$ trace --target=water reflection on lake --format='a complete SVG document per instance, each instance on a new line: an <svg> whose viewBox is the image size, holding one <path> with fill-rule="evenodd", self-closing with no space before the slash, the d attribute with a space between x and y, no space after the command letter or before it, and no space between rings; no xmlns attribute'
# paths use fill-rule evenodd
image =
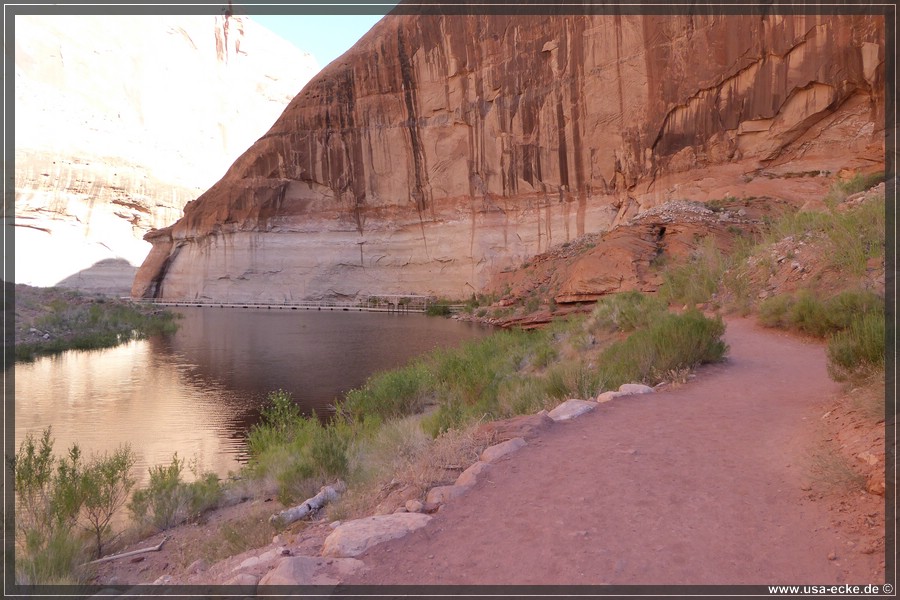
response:
<svg viewBox="0 0 900 600"><path fill-rule="evenodd" d="M147 466L169 462L175 450L182 458L198 458L204 468L225 475L242 461L246 430L258 419L259 408L271 390L286 389L307 412L326 413L333 399L362 384L369 374L404 364L410 359L438 347L449 347L489 333L489 329L477 325L415 314L302 312L217 308L184 308L178 333L98 351L73 351L15 366L15 429L16 447L28 431L38 436L44 427L51 425L59 454L75 441L88 453L114 449L121 443L130 442L138 455L138 473L145 479Z"/></svg>

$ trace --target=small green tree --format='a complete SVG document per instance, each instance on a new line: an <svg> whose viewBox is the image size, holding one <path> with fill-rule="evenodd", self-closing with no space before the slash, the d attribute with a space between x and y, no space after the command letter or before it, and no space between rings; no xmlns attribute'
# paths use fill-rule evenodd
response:
<svg viewBox="0 0 900 600"><path fill-rule="evenodd" d="M136 457L130 446L126 445L116 450L112 455L95 456L81 474L80 489L82 506L80 516L81 525L94 537L97 558L101 556L104 540L111 532L110 524L114 516L126 502L130 492L137 481L130 475L136 461Z"/></svg>
<svg viewBox="0 0 900 600"><path fill-rule="evenodd" d="M67 457L57 458L53 455L53 442L51 428L47 427L37 442L32 434L27 434L15 456L8 460L14 479L16 503L16 542L19 550L16 560L17 579L24 583L63 583L72 582L82 549L74 530L81 506L80 477L82 469L81 452L77 444L72 444Z"/></svg>

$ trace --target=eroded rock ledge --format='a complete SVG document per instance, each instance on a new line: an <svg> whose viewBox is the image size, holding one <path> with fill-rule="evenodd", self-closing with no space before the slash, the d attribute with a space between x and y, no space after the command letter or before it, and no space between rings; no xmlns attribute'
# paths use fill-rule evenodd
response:
<svg viewBox="0 0 900 600"><path fill-rule="evenodd" d="M387 16L348 52L309 82L265 136L244 153L218 183L187 207L177 224L147 234L154 247L136 276L132 295L144 297L274 300L351 296L361 293L419 293L460 297L481 289L493 273L579 235L603 231L643 210L675 198L705 200L733 195L771 195L800 203L827 190L830 172L883 162L884 68L884 21L877 16L783 15L601 16ZM796 172L822 175L794 178Z"/></svg>

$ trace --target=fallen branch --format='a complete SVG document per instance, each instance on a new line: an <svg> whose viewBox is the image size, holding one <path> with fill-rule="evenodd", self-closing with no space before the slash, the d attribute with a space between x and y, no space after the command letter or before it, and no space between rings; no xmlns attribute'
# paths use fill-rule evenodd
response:
<svg viewBox="0 0 900 600"><path fill-rule="evenodd" d="M155 546L123 553L100 558L84 564L86 565L95 564L136 555L139 554L154 551L160 551L164 543L169 539L168 536L164 536L161 542Z"/></svg>
<svg viewBox="0 0 900 600"><path fill-rule="evenodd" d="M346 490L346 485L342 481L338 481L334 486L326 486L321 488L320 492L313 497L308 499L299 505L285 510L271 516L269 519L270 524L277 527L283 527L298 520L302 519L326 505L327 503L337 499L342 492Z"/></svg>

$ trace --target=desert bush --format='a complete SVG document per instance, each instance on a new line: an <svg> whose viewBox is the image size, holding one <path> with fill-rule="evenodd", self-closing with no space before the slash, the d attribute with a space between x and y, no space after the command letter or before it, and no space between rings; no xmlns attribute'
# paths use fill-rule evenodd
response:
<svg viewBox="0 0 900 600"><path fill-rule="evenodd" d="M503 381L498 392L498 418L506 418L518 415L533 413L544 408L548 400L541 379L535 376L515 375Z"/></svg>
<svg viewBox="0 0 900 600"><path fill-rule="evenodd" d="M435 384L435 396L438 401L438 408L423 421L423 427L434 436L450 429L458 427L472 419L493 418L501 413L498 394L503 381L517 373L533 344L541 342L547 332L529 332L518 330L504 330L486 338L465 344L458 348L438 350L430 358Z"/></svg>
<svg viewBox="0 0 900 600"><path fill-rule="evenodd" d="M77 583L84 574L78 567L87 551L88 541L81 533L89 534L97 557L111 536L111 523L116 513L123 507L135 480L130 476L136 457L127 444L110 454L95 455L85 464L78 444L73 444L65 457L54 457L51 430L48 426L38 442L29 433L9 463L14 474L16 501L16 540L19 547L15 569L29 583Z"/></svg>
<svg viewBox="0 0 900 600"><path fill-rule="evenodd" d="M850 322L848 327L834 334L828 341L829 374L836 380L841 381L849 379L858 373L865 373L869 370L884 367L885 355L885 316L883 312L869 312L857 316Z"/></svg>
<svg viewBox="0 0 900 600"><path fill-rule="evenodd" d="M847 328L861 315L884 313L884 300L875 293L865 290L853 290L845 291L821 301L811 290L802 290L794 294L782 294L768 299L759 305L759 321L766 326L794 330L820 338L824 338Z"/></svg>
<svg viewBox="0 0 900 600"><path fill-rule="evenodd" d="M349 468L348 449L355 430L364 427L338 418L327 424L323 424L314 413L309 417L302 415L287 392L280 390L269 394L267 406L262 410L260 422L252 427L248 435L249 472L256 477L272 477L277 481L279 500L286 504L290 503L295 497L317 487L323 479L345 476Z"/></svg>
<svg viewBox="0 0 900 600"><path fill-rule="evenodd" d="M853 290L845 291L824 300L817 299L810 290L804 290L794 295L782 295L771 298L759 306L759 321L766 326L798 331L826 339L828 343L829 373L835 380L842 381L875 368L883 368L885 348L885 322L884 299L869 290Z"/></svg>
<svg viewBox="0 0 900 600"><path fill-rule="evenodd" d="M604 387L611 389L628 382L659 383L668 371L694 367L701 364L721 360L727 351L727 345L720 339L726 328L721 318L709 319L697 310L690 310L681 315L669 314L663 315L646 328L634 332L625 340L615 343L604 351L599 358L598 376Z"/></svg>
<svg viewBox="0 0 900 600"><path fill-rule="evenodd" d="M663 269L663 282L659 289L659 295L667 304L674 302L690 305L707 302L718 289L722 275L728 265L722 253L718 250L712 237L708 237L692 254L688 262Z"/></svg>
<svg viewBox="0 0 900 600"><path fill-rule="evenodd" d="M448 304L437 303L435 304L430 304L426 309L426 315L431 316L448 316L451 314L451 310Z"/></svg>
<svg viewBox="0 0 900 600"><path fill-rule="evenodd" d="M554 400L563 400L571 398L593 398L603 386L602 375L598 369L588 365L583 361L568 361L556 365L548 371L544 380L544 392L547 397Z"/></svg>
<svg viewBox="0 0 900 600"><path fill-rule="evenodd" d="M661 298L634 291L629 291L608 296L600 299L591 314L588 326L593 330L603 329L609 331L616 331L629 332L647 325L661 314L666 311L666 304Z"/></svg>
<svg viewBox="0 0 900 600"><path fill-rule="evenodd" d="M423 361L419 360L399 368L374 375L368 378L362 387L351 390L337 406L338 413L348 419L376 416L385 419L396 418L420 412L428 398L433 384L432 373Z"/></svg>
<svg viewBox="0 0 900 600"><path fill-rule="evenodd" d="M49 427L44 429L39 441L30 432L22 442L18 451L8 462L13 474L16 510L15 531L17 548L15 565L17 581L24 584L49 584L78 583L83 575L77 569L85 554L85 546L76 529L81 503L79 487L82 470L81 451L74 443L65 457L56 457L53 453L54 444Z"/></svg>
<svg viewBox="0 0 900 600"><path fill-rule="evenodd" d="M147 488L138 490L134 494L128 506L135 520L143 524L149 524L161 531L172 527L178 524L181 510L187 502L187 496L181 476L184 465L184 459L179 459L176 452L169 465L156 465L149 467L150 480Z"/></svg>
<svg viewBox="0 0 900 600"><path fill-rule="evenodd" d="M420 456L428 447L430 439L423 431L420 424L421 417L413 416L386 422L371 435L354 441L354 447L351 453L350 482L361 482L392 475L406 468Z"/></svg>
<svg viewBox="0 0 900 600"><path fill-rule="evenodd" d="M467 410L460 400L454 398L442 402L434 412L424 418L422 422L422 427L424 431L434 438L446 432L459 428L467 421L470 416L471 411Z"/></svg>
<svg viewBox="0 0 900 600"><path fill-rule="evenodd" d="M126 503L132 488L136 482L131 473L136 461L136 455L127 444L110 454L94 456L82 473L79 492L81 497L80 523L93 536L97 558L102 556L103 545L111 538L111 523L115 515Z"/></svg>
<svg viewBox="0 0 900 600"><path fill-rule="evenodd" d="M276 390L268 394L266 402L260 411L260 422L251 428L248 434L247 445L248 452L251 456L262 454L266 449L289 443L295 437L298 424L303 421L303 416L298 405L292 399L289 393L282 390Z"/></svg>
<svg viewBox="0 0 900 600"><path fill-rule="evenodd" d="M787 214L770 223L763 237L764 244L771 244L789 237L797 239L817 239L823 244L822 251L826 266L857 276L865 274L867 261L872 258L883 256L885 239L885 197L881 195L850 210L841 213L834 210L825 212L811 211L800 211Z"/></svg>
<svg viewBox="0 0 900 600"><path fill-rule="evenodd" d="M826 198L826 203L828 204L841 202L849 196L859 192L865 191L885 180L885 172L877 172L865 175L857 171L852 178L846 181L838 181L834 183Z"/></svg>
<svg viewBox="0 0 900 600"><path fill-rule="evenodd" d="M223 495L221 484L215 473L201 473L197 463L192 463L191 468L196 478L193 482L187 482L181 477L187 462L175 453L169 465L156 465L149 468L149 487L135 491L128 505L134 519L141 525L150 526L160 531L174 527L190 519L196 519L205 512L217 506Z"/></svg>
<svg viewBox="0 0 900 600"><path fill-rule="evenodd" d="M539 369L545 368L557 359L559 355L557 348L553 345L551 340L546 336L542 336L543 339L536 341L529 353L531 365Z"/></svg>

